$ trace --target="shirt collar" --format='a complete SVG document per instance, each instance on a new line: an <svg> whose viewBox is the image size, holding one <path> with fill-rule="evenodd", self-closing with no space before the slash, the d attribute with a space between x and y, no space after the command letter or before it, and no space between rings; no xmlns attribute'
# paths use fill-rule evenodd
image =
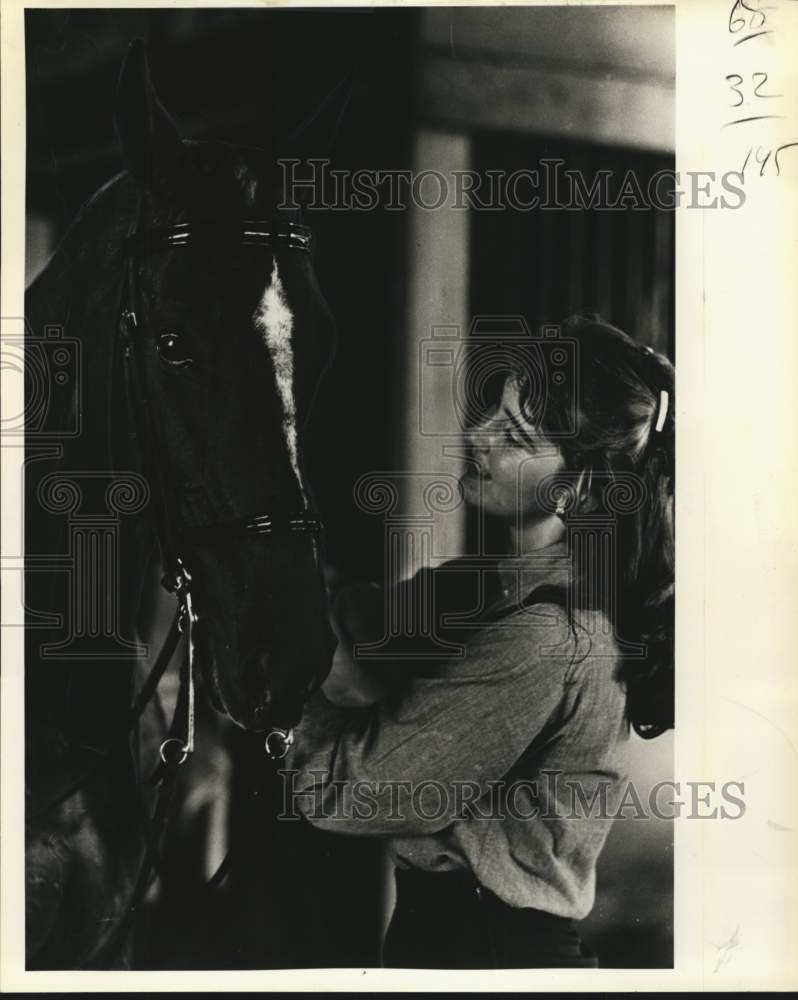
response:
<svg viewBox="0 0 798 1000"><path fill-rule="evenodd" d="M567 588L571 573L571 558L566 541L562 540L546 547L525 553L500 557L496 567L501 585L501 594L497 600L499 606L518 604L534 590L544 585Z"/></svg>

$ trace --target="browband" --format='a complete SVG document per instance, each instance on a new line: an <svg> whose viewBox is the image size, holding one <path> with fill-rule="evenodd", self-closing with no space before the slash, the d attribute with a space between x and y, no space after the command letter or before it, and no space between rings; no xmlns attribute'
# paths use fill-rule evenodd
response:
<svg viewBox="0 0 798 1000"><path fill-rule="evenodd" d="M276 514L263 513L252 517L230 522L222 522L207 526L184 529L183 538L190 543L201 543L218 539L257 535L289 534L294 532L303 533L320 534L322 530L322 521L310 510L303 510L294 513Z"/></svg>
<svg viewBox="0 0 798 1000"><path fill-rule="evenodd" d="M306 251L311 250L313 234L307 226L292 222L264 220L221 221L185 222L166 227L142 230L133 234L126 239L125 248L130 254L143 255L177 247L233 245L268 247L277 247Z"/></svg>

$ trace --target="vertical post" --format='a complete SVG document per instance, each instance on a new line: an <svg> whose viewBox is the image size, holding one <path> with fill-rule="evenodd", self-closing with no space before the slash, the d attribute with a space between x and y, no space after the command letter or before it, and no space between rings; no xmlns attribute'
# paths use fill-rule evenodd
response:
<svg viewBox="0 0 798 1000"><path fill-rule="evenodd" d="M470 263L468 214L466 209L452 207L453 193L450 187L447 205L433 211L414 204L409 209L407 252L410 258L407 319L403 359L406 391L401 403L403 418L399 425L400 440L397 451L403 468L412 472L460 472L460 459L443 458L440 438L422 435L419 430L422 410L437 409L448 396L445 385L452 372L443 368L432 374L429 391L422 400L418 361L421 341L429 337L434 324L457 325L462 332L468 328L469 299L468 290ZM414 177L423 169L437 170L451 186L454 171L468 170L471 164L471 139L464 133L421 129L414 135L413 164ZM461 554L465 540L465 513L461 507L441 519L438 551L447 555ZM383 922L385 931L394 905L394 885L392 871L386 856ZM396 570L396 580L410 576L422 566L417 553L408 552ZM406 491L400 499L400 510L407 510L409 499Z"/></svg>
<svg viewBox="0 0 798 1000"><path fill-rule="evenodd" d="M422 424L450 425L453 366L425 367L423 386L419 366L421 343L430 339L434 327L446 327L464 334L468 327L469 295L469 221L467 207L456 207L456 174L471 167L471 139L463 133L420 130L414 139L413 172L417 180L428 170L429 182L413 184L415 196L409 208L409 280L406 336L404 350L405 394L398 452L402 467L410 473L460 473L460 459L444 456L442 436L421 431ZM462 552L465 536L465 516L462 506L436 521L436 554L430 554L433 564ZM398 571L403 578L411 575L422 566L419 550L407 551ZM414 496L405 489L400 497L399 511L410 514ZM438 207L431 207L439 190L445 190L446 202ZM432 176L432 170L441 178L437 182Z"/></svg>

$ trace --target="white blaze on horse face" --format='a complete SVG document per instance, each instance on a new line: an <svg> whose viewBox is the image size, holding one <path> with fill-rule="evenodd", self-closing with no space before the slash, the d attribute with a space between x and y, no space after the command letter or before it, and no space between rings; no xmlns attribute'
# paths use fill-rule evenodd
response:
<svg viewBox="0 0 798 1000"><path fill-rule="evenodd" d="M294 471L303 502L307 507L307 498L299 467L296 422L296 411L294 395L294 371L292 338L293 326L293 315L288 304L279 274L277 261L275 257L269 283L266 287L253 317L254 325L261 335L272 360L278 392L281 399L283 411L283 428L291 465Z"/></svg>

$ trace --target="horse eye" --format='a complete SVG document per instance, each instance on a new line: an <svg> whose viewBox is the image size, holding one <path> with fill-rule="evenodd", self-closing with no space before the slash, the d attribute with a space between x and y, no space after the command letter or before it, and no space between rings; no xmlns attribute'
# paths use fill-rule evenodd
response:
<svg viewBox="0 0 798 1000"><path fill-rule="evenodd" d="M175 366L181 366L190 364L193 360L188 351L188 346L178 333L168 332L160 335L157 346L160 357L169 364Z"/></svg>

